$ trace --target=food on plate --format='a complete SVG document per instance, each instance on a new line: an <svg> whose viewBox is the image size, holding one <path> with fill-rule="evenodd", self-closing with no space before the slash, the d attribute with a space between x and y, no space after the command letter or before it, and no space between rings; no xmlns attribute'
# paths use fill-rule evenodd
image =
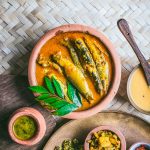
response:
<svg viewBox="0 0 150 150"><path fill-rule="evenodd" d="M74 40L75 44L75 45L77 48L77 52L80 59L82 63L83 68L86 70L92 79L92 80L94 83L96 89L98 93L100 93L102 89L102 85L96 69L95 64L91 55L88 48L87 47L84 42L83 39L79 38Z"/></svg>
<svg viewBox="0 0 150 150"><path fill-rule="evenodd" d="M39 55L37 59L36 68L36 76L37 82L39 86L44 86L44 78L47 77L51 78L53 75L61 83L63 91L67 91L66 88L69 82L71 83L77 91L81 98L81 106L77 107L76 111L80 111L88 109L94 106L101 101L107 94L109 90L111 83L113 75L113 65L111 57L109 54L107 49L101 41L96 37L87 33L81 32L64 32L58 34L52 38L47 41L41 49ZM64 98L69 103L68 95L67 96L68 92Z"/></svg>
<svg viewBox="0 0 150 150"><path fill-rule="evenodd" d="M22 117L18 117L15 121L13 125L13 130L14 134L16 137L17 138L20 140L28 140L32 138L36 133L37 129L37 125L35 121L32 117L28 116L20 116Z"/></svg>
<svg viewBox="0 0 150 150"><path fill-rule="evenodd" d="M54 150L84 150L83 146L79 141L78 139L72 139L74 140L68 139L66 140L64 140L61 146L56 146Z"/></svg>
<svg viewBox="0 0 150 150"><path fill-rule="evenodd" d="M145 111L146 112L150 112L150 88L147 84L147 82L144 75L142 68L138 67L138 68L134 70L130 77L129 85L128 90L128 94L130 98L132 103L141 110ZM141 86L136 86L139 85Z"/></svg>
<svg viewBox="0 0 150 150"><path fill-rule="evenodd" d="M64 70L65 74L67 78L79 91L86 99L90 101L92 99L93 99L92 93L91 92L89 88L85 78L83 74L72 62L67 59L62 57L61 53L56 53L58 54L53 55L53 60L61 66Z"/></svg>
<svg viewBox="0 0 150 150"><path fill-rule="evenodd" d="M93 133L90 140L86 142L90 143L89 144L89 150L121 150L121 142L119 138L116 134L111 131L105 130L101 130L97 132L95 132Z"/></svg>
<svg viewBox="0 0 150 150"><path fill-rule="evenodd" d="M95 62L96 67L100 78L101 84L103 85L103 89L106 94L108 89L109 83L109 66L102 51L100 51L102 50L98 48L95 43L92 43L90 39L86 38L85 39L84 38L85 42L89 49L92 55L93 59Z"/></svg>

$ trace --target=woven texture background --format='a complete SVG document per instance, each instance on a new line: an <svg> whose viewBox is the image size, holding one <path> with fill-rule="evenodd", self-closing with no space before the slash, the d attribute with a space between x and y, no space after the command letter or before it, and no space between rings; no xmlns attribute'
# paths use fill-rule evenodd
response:
<svg viewBox="0 0 150 150"><path fill-rule="evenodd" d="M118 94L108 109L120 110L139 115L144 118L150 122L150 117L142 114L136 111L130 104L127 97L126 90L126 84L128 76L131 71L138 62L138 61L133 51L127 42L121 34L118 29L116 23L119 18L123 18L127 19L130 24L132 30L134 34L136 40L146 59L149 59L150 55L150 0L93 0L36 0L38 1L32 0L0 0L0 74L26 74L27 70L28 60L33 47L39 38L47 31L55 27L63 24L74 23L83 24L91 26L103 32L113 43L116 47L121 59L122 65L122 79Z"/></svg>

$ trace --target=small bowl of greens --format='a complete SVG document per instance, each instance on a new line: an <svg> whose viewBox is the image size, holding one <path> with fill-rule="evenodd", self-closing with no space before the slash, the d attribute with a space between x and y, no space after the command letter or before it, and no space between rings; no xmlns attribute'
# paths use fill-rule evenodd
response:
<svg viewBox="0 0 150 150"><path fill-rule="evenodd" d="M54 150L84 150L83 144L80 143L78 139L74 138L76 139L65 139L62 143L61 145L57 146L56 146Z"/></svg>
<svg viewBox="0 0 150 150"><path fill-rule="evenodd" d="M109 149L122 150L126 150L126 142L125 138L122 133L118 130L111 126L102 126L98 127L92 130L88 135L85 141L84 145L84 149L86 150L101 149L105 150Z"/></svg>
<svg viewBox="0 0 150 150"><path fill-rule="evenodd" d="M12 140L19 144L29 146L37 144L44 136L45 135L46 127L45 119L44 118L40 112L33 108L28 107L24 107L17 110L11 115L8 125L8 131L10 136Z"/></svg>

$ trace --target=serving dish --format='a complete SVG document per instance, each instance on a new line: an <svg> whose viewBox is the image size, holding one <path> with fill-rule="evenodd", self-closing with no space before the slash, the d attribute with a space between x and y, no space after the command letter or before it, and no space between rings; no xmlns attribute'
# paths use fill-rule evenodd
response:
<svg viewBox="0 0 150 150"><path fill-rule="evenodd" d="M136 71L138 71L136 70L140 68L141 70L140 65L137 65L132 71L129 76L127 83L127 93L129 100L135 109L136 109L141 112L145 114L150 115L150 111L148 111L144 110L137 105L135 103L131 95L131 81L135 72ZM138 88L141 89L141 88L142 87Z"/></svg>
<svg viewBox="0 0 150 150"><path fill-rule="evenodd" d="M44 118L40 112L33 108L28 107L25 107L21 108L15 111L10 117L10 119L8 125L8 131L10 136L12 140L19 144L29 146L37 144L43 137L45 135L46 129L46 124ZM16 135L14 133L14 124L16 120L20 117L22 117L23 116L28 116L32 118L33 118L36 123L37 128L34 136L30 139L26 140L22 140L16 137ZM21 130L20 128L19 130Z"/></svg>
<svg viewBox="0 0 150 150"><path fill-rule="evenodd" d="M84 148L85 150L89 150L90 143L89 145L88 141L91 140L92 135L97 132L102 131L109 131L117 135L118 139L120 140L121 150L126 150L126 141L124 135L117 129L112 126L110 126L106 125L108 126L105 125L97 127L91 131L90 132L87 136L84 143Z"/></svg>
<svg viewBox="0 0 150 150"><path fill-rule="evenodd" d="M63 32L70 32L74 31L83 32L87 32L92 35L95 36L101 40L107 48L111 56L113 63L114 69L112 82L108 93L103 99L103 100L96 105L89 109L81 111L75 112L73 112L63 117L66 117L64 118L77 119L87 117L97 113L98 112L105 108L108 104L113 98L116 94L120 83L121 73L121 67L120 60L113 45L112 44L102 33L90 27L81 25L73 24L71 25L67 25L61 26L51 30L44 35L39 41L34 48L30 57L28 71L28 77L30 85L33 86L37 85L36 74L36 61L38 57L40 51L44 44L50 39L56 35L57 35Z"/></svg>
<svg viewBox="0 0 150 150"><path fill-rule="evenodd" d="M135 143L128 149L130 150L134 150L139 147L143 145L150 149L150 142L149 144L144 142L137 142L139 143Z"/></svg>
<svg viewBox="0 0 150 150"><path fill-rule="evenodd" d="M83 144L85 140L85 139L90 131L95 128L102 125L110 125L119 130L120 130L125 137L127 146L127 149L133 144L142 140L144 142L150 143L150 124L143 120L137 117L130 114L119 112L102 112L88 118L81 119L77 120L71 121L67 123L63 126L58 129L51 137L48 141L44 148L44 150L49 150L49 147L51 147L51 150L52 150L56 147L55 146L61 145L62 142L66 139L71 139L75 138L79 139Z"/></svg>

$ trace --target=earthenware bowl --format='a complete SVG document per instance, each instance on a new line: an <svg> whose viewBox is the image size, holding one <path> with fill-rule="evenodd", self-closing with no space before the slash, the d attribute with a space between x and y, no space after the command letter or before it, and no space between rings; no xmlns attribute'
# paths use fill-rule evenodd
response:
<svg viewBox="0 0 150 150"><path fill-rule="evenodd" d="M22 108L21 108L15 111L10 117L10 119L8 125L8 131L10 136L12 140L19 144L29 146L33 145L37 143L42 139L45 134L46 128L46 124L44 118L40 112L33 108L28 107L24 107ZM31 139L27 140L19 140L19 139L15 137L13 130L13 125L15 121L18 117L22 117L20 116L28 116L32 117L35 121L37 125L37 131L35 135Z"/></svg>
<svg viewBox="0 0 150 150"><path fill-rule="evenodd" d="M90 143L86 142L90 140L93 133L96 132L103 130L111 131L116 134L119 138L121 142L121 150L126 150L126 142L125 138L121 132L115 128L111 126L100 126L96 128L91 131L87 136L85 140L84 146L84 150L89 150L89 144Z"/></svg>
<svg viewBox="0 0 150 150"><path fill-rule="evenodd" d="M128 149L130 150L134 150L140 146L143 145L150 149L150 143L148 144L149 143L139 142L134 144Z"/></svg>
<svg viewBox="0 0 150 150"><path fill-rule="evenodd" d="M95 106L86 110L78 112L73 112L63 117L71 119L77 119L87 117L95 114L102 110L112 101L118 90L118 89L120 83L121 75L121 65L120 60L116 51L113 45L110 41L110 40L105 37L102 33L90 27L82 25L75 24L71 24L69 25L65 25L57 27L47 32L37 43L32 51L29 62L28 71L28 77L29 83L32 87L33 86L37 85L36 74L36 60L41 49L46 42L50 39L58 34L63 32L76 31L83 32L87 32L92 35L95 36L101 40L107 48L112 58L113 66L113 78L112 80L110 89L109 89L108 93L102 101L101 101Z"/></svg>
<svg viewBox="0 0 150 150"><path fill-rule="evenodd" d="M136 105L131 95L131 90L130 89L131 85L131 81L133 76L135 72L140 66L141 65L137 65L132 71L129 76L127 83L127 93L129 100L134 108L141 112L145 114L150 115L150 111L146 111L142 109L138 106Z"/></svg>

